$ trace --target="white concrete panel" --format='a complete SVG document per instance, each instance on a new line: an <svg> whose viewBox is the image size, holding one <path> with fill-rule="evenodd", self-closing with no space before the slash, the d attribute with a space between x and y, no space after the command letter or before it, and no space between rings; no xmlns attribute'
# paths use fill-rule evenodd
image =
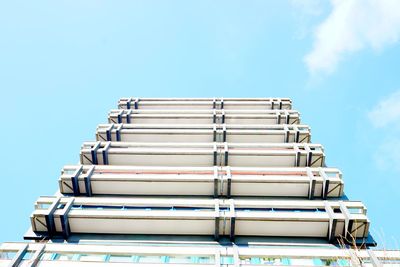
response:
<svg viewBox="0 0 400 267"><path fill-rule="evenodd" d="M129 219L97 218L99 219L91 218L71 218L69 219L71 231L75 233L100 233L123 234L160 234L183 235L189 234L194 235L214 235L215 220L208 220L198 219L194 220L170 219Z"/></svg>
<svg viewBox="0 0 400 267"><path fill-rule="evenodd" d="M150 117L131 117L131 123L134 124L209 124L213 122L213 117L211 116L209 117L202 118L190 117L180 117L170 118Z"/></svg>
<svg viewBox="0 0 400 267"><path fill-rule="evenodd" d="M213 156L211 152L210 155L193 155L171 154L167 155L147 154L113 154L109 153L109 164L114 165L127 165L160 166L194 166L192 167L201 166L213 166Z"/></svg>
<svg viewBox="0 0 400 267"><path fill-rule="evenodd" d="M280 143L285 142L283 133L279 133L273 134L272 133L266 134L240 134L234 133L236 134L231 134L227 131L227 142L236 143Z"/></svg>
<svg viewBox="0 0 400 267"><path fill-rule="evenodd" d="M236 235L275 236L283 236L306 237L326 237L329 224L328 222L317 222L309 221L305 222L299 221L251 221L239 219L236 219L235 232Z"/></svg>
<svg viewBox="0 0 400 267"><path fill-rule="evenodd" d="M277 124L277 120L276 117L264 118L258 118L252 117L248 118L232 117L226 117L225 119L225 123L228 124L236 124L240 125L255 124Z"/></svg>
<svg viewBox="0 0 400 267"><path fill-rule="evenodd" d="M213 133L211 132L208 134L158 134L146 133L142 134L134 133L121 133L121 141L128 142L147 142L153 143L176 142L183 142L190 143L188 142L197 143L208 143L213 142Z"/></svg>
<svg viewBox="0 0 400 267"><path fill-rule="evenodd" d="M308 197L309 183L236 183L232 181L231 194L234 196L282 196L303 197Z"/></svg>
<svg viewBox="0 0 400 267"><path fill-rule="evenodd" d="M278 155L280 156L274 155L239 155L231 153L230 152L228 164L231 166L235 166L258 167L283 167L294 166L295 159L295 155Z"/></svg>
<svg viewBox="0 0 400 267"><path fill-rule="evenodd" d="M126 182L118 181L120 182L106 181L92 181L92 190L93 194L113 194L136 195L212 195L214 191L214 186L213 182L209 183L203 182L184 182L180 181L172 182L153 182L149 180L148 182L142 182L136 181Z"/></svg>

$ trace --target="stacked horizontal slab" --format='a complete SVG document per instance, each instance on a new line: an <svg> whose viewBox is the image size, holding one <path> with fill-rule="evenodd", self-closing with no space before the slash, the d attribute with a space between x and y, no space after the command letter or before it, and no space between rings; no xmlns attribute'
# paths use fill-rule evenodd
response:
<svg viewBox="0 0 400 267"><path fill-rule="evenodd" d="M132 264L194 266L249 266L262 264L314 266L318 265L347 266L355 262L353 257L377 267L385 256L380 251L341 249L337 247L352 245L363 248L376 244L368 233L370 225L363 202L349 201L344 194L344 184L340 170L326 166L324 148L318 144L312 144L310 127L300 123L300 114L292 109L291 100L286 98L250 98L246 99L220 98L155 99L121 98L116 109L109 112L107 124L100 124L96 131L96 140L83 143L80 153L80 164L64 166L59 177L59 193L54 196L43 196L36 201L31 218L31 229L24 237L28 240L34 240L38 243L4 243L1 248L4 261L13 264L52 266L59 263L85 265L98 264L121 265ZM389 258L396 260L400 255L394 251Z"/></svg>

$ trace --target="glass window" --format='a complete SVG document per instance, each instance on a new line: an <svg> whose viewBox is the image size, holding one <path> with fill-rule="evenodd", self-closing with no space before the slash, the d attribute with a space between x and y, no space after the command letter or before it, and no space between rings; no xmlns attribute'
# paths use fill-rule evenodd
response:
<svg viewBox="0 0 400 267"><path fill-rule="evenodd" d="M147 255L145 256L139 256L138 258L138 262L141 263L163 263L162 257L164 256L152 255Z"/></svg>
<svg viewBox="0 0 400 267"><path fill-rule="evenodd" d="M24 260L28 260L31 259L34 253L29 251L25 252L22 259Z"/></svg>
<svg viewBox="0 0 400 267"><path fill-rule="evenodd" d="M169 261L169 263L180 264L184 264L195 263L192 261L192 257L188 256L171 256L170 255L168 263Z"/></svg>
<svg viewBox="0 0 400 267"><path fill-rule="evenodd" d="M80 254L79 257L79 261L85 261L96 262L100 262L104 261L105 257L105 255L97 254Z"/></svg>
<svg viewBox="0 0 400 267"><path fill-rule="evenodd" d="M203 257L198 257L199 263L214 263L214 259L210 257L201 256ZM232 259L233 261L233 258Z"/></svg>
<svg viewBox="0 0 400 267"><path fill-rule="evenodd" d="M400 266L400 259L380 259L380 263L383 264L391 264L395 266Z"/></svg>
<svg viewBox="0 0 400 267"><path fill-rule="evenodd" d="M52 260L53 256L54 253L50 253L46 252L47 253L43 253L40 258L41 260L45 261Z"/></svg>
<svg viewBox="0 0 400 267"><path fill-rule="evenodd" d="M311 259L292 259L294 258L290 259L290 264L293 265L308 266L312 266L314 265L314 261Z"/></svg>
<svg viewBox="0 0 400 267"><path fill-rule="evenodd" d="M38 203L36 207L37 210L47 210L51 205L51 203Z"/></svg>
<svg viewBox="0 0 400 267"><path fill-rule="evenodd" d="M62 174L74 174L76 171L76 169L63 169Z"/></svg>
<svg viewBox="0 0 400 267"><path fill-rule="evenodd" d="M340 259L336 261L339 263L339 266L351 266L350 261L345 259Z"/></svg>
<svg viewBox="0 0 400 267"><path fill-rule="evenodd" d="M0 254L0 259L13 259L17 252L18 251L1 251Z"/></svg>
<svg viewBox="0 0 400 267"><path fill-rule="evenodd" d="M278 258L260 257L241 257L240 260L241 264L251 264L258 265L256 264L265 265L283 265L283 263L282 259Z"/></svg>
<svg viewBox="0 0 400 267"><path fill-rule="evenodd" d="M348 208L348 210L350 213L351 214L363 214L364 212L365 211L361 208Z"/></svg>
<svg viewBox="0 0 400 267"><path fill-rule="evenodd" d="M131 255L110 255L108 261L111 262L132 262L133 260Z"/></svg>
<svg viewBox="0 0 400 267"><path fill-rule="evenodd" d="M70 261L75 260L74 258L74 254L70 253L63 254L59 253L54 253L51 258L50 260L59 261Z"/></svg>
<svg viewBox="0 0 400 267"><path fill-rule="evenodd" d="M280 258L261 258L260 260L261 264L277 265L280 265L282 263Z"/></svg>
<svg viewBox="0 0 400 267"><path fill-rule="evenodd" d="M261 259L257 257L253 257L250 259L250 263L253 264L261 264Z"/></svg>
<svg viewBox="0 0 400 267"><path fill-rule="evenodd" d="M221 264L233 264L234 262L234 260L232 256L221 256L220 258ZM207 262L199 262L202 263L209 263Z"/></svg>

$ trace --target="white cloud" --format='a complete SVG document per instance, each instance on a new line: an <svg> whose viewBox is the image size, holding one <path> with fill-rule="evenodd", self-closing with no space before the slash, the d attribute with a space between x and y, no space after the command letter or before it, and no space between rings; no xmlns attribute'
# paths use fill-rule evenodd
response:
<svg viewBox="0 0 400 267"><path fill-rule="evenodd" d="M330 73L334 71L341 60L348 54L370 47L376 50L380 50L385 46L397 42L400 37L400 0L331 0L332 10L328 17L316 28L313 49L310 53L305 56L304 60L310 72L314 74L321 72Z"/></svg>
<svg viewBox="0 0 400 267"><path fill-rule="evenodd" d="M379 169L384 170L393 170L400 171L400 139L391 138L381 143L378 148L374 154L374 157L375 163Z"/></svg>
<svg viewBox="0 0 400 267"><path fill-rule="evenodd" d="M393 126L396 128L400 123L400 90L395 92L389 96L380 101L369 113L368 111L368 117L373 125L378 128L389 126Z"/></svg>
<svg viewBox="0 0 400 267"><path fill-rule="evenodd" d="M317 16L321 14L323 10L322 7L322 0L292 0L291 2L295 9L299 11L299 13L308 15Z"/></svg>
<svg viewBox="0 0 400 267"><path fill-rule="evenodd" d="M382 170L393 170L400 171L400 119L400 90L398 90L377 103L367 114L368 119L375 128L379 136L379 140L374 155L374 160L377 167Z"/></svg>

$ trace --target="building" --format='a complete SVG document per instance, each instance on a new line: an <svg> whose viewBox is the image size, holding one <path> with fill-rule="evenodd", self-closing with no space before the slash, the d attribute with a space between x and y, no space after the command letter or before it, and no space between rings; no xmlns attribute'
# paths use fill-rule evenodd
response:
<svg viewBox="0 0 400 267"><path fill-rule="evenodd" d="M264 265L289 266L400 266L400 251L371 250L376 244L369 232L370 222L363 202L348 200L344 192L344 184L340 170L326 166L323 146L311 143L310 127L301 123L299 112L292 110L292 100L285 98L268 98L228 99L216 98L177 99L121 98L117 109L109 113L108 124L99 124L96 133L96 140L82 144L79 164L64 166L58 181L60 191L54 196L41 196L35 203L31 219L31 228L24 237L28 242L3 243L0 248L0 266L86 266L99 265L122 266L133 265L156 266L163 264L171 266L260 266Z"/></svg>

